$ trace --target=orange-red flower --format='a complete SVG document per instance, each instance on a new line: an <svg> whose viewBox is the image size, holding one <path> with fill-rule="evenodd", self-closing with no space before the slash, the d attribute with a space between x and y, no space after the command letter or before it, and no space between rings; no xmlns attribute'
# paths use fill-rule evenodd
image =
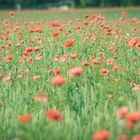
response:
<svg viewBox="0 0 140 140"><path fill-rule="evenodd" d="M126 135L122 135L118 137L118 140L128 140L128 137Z"/></svg>
<svg viewBox="0 0 140 140"><path fill-rule="evenodd" d="M131 89L134 91L140 91L140 84L135 84L133 88Z"/></svg>
<svg viewBox="0 0 140 140"><path fill-rule="evenodd" d="M119 108L118 112L118 116L122 119L126 118L126 117L128 113L128 107L126 106L121 106L123 107Z"/></svg>
<svg viewBox="0 0 140 140"><path fill-rule="evenodd" d="M101 131L97 131L93 136L92 140L109 140L111 136L110 132L106 130L99 130Z"/></svg>
<svg viewBox="0 0 140 140"><path fill-rule="evenodd" d="M140 112L133 112L128 114L126 119L128 128L133 128L136 124L139 120L140 122Z"/></svg>
<svg viewBox="0 0 140 140"><path fill-rule="evenodd" d="M112 71L117 72L119 68L119 65L118 64L114 64L113 69L112 67Z"/></svg>
<svg viewBox="0 0 140 140"><path fill-rule="evenodd" d="M133 136L132 140L140 140L140 134Z"/></svg>
<svg viewBox="0 0 140 140"><path fill-rule="evenodd" d="M23 114L25 115L21 115L19 118L19 122L23 123L24 124L30 122L32 119L32 115L30 114Z"/></svg>
<svg viewBox="0 0 140 140"><path fill-rule="evenodd" d="M30 70L28 69L26 69L25 72L25 74L30 74Z"/></svg>
<svg viewBox="0 0 140 140"><path fill-rule="evenodd" d="M84 61L80 63L82 64L80 65L87 67L91 65L87 62L85 61Z"/></svg>
<svg viewBox="0 0 140 140"><path fill-rule="evenodd" d="M34 100L37 102L44 102L44 103L48 102L48 96L44 94L39 94L34 96Z"/></svg>
<svg viewBox="0 0 140 140"><path fill-rule="evenodd" d="M45 114L45 115L49 121L62 121L64 119L60 112L59 111L55 109L50 109L52 110L48 110Z"/></svg>
<svg viewBox="0 0 140 140"><path fill-rule="evenodd" d="M58 86L62 86L65 82L66 81L65 77L58 75L54 77L51 79L52 84Z"/></svg>
<svg viewBox="0 0 140 140"><path fill-rule="evenodd" d="M51 70L47 71L53 73L57 75L61 74L62 71L58 69L53 69L55 70Z"/></svg>
<svg viewBox="0 0 140 140"><path fill-rule="evenodd" d="M75 40L68 40L67 42L66 40L65 47L66 48L73 47L75 43Z"/></svg>
<svg viewBox="0 0 140 140"><path fill-rule="evenodd" d="M12 60L12 56L10 55L5 58L5 62L7 62L7 63L11 61Z"/></svg>
<svg viewBox="0 0 140 140"><path fill-rule="evenodd" d="M128 46L131 48L135 48L140 47L140 38L136 37L134 38L133 38L128 42Z"/></svg>
<svg viewBox="0 0 140 140"><path fill-rule="evenodd" d="M15 14L14 12L15 11L10 11L9 14L13 19Z"/></svg>
<svg viewBox="0 0 140 140"><path fill-rule="evenodd" d="M75 68L70 69L68 74L69 74L70 77L75 77L79 76L84 73L83 69L79 67L75 67Z"/></svg>
<svg viewBox="0 0 140 140"><path fill-rule="evenodd" d="M9 82L13 79L12 78L11 76L6 76L8 77L4 77L3 80L5 82Z"/></svg>
<svg viewBox="0 0 140 140"><path fill-rule="evenodd" d="M109 71L106 69L102 69L101 71L100 69L100 74L105 76L108 75Z"/></svg>

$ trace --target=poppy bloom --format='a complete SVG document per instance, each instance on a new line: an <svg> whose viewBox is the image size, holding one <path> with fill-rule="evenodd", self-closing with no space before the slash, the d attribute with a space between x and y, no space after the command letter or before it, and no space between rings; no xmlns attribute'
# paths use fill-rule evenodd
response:
<svg viewBox="0 0 140 140"><path fill-rule="evenodd" d="M26 69L25 72L25 74L30 74L30 70L28 69Z"/></svg>
<svg viewBox="0 0 140 140"><path fill-rule="evenodd" d="M41 48L38 46L37 46L32 49L36 52L40 50Z"/></svg>
<svg viewBox="0 0 140 140"><path fill-rule="evenodd" d="M34 100L37 102L44 102L44 103L48 102L48 96L44 94L39 94L34 96Z"/></svg>
<svg viewBox="0 0 140 140"><path fill-rule="evenodd" d="M45 114L45 115L49 121L62 121L64 119L60 112L58 110L52 109L50 110L48 110Z"/></svg>
<svg viewBox="0 0 140 140"><path fill-rule="evenodd" d="M79 55L80 54L73 53L75 54L71 54L69 57L73 59L77 58Z"/></svg>
<svg viewBox="0 0 140 140"><path fill-rule="evenodd" d="M106 69L102 69L101 71L100 69L100 74L105 76L108 75L109 71Z"/></svg>
<svg viewBox="0 0 140 140"><path fill-rule="evenodd" d="M6 82L10 82L12 79L12 77L8 76L2 79L4 80L2 81Z"/></svg>
<svg viewBox="0 0 140 140"><path fill-rule="evenodd" d="M119 65L118 64L114 64L113 69L112 67L112 71L117 72L119 68Z"/></svg>
<svg viewBox="0 0 140 140"><path fill-rule="evenodd" d="M140 121L140 112L133 112L128 114L126 119L128 128L133 128L138 121Z"/></svg>
<svg viewBox="0 0 140 140"><path fill-rule="evenodd" d="M25 52L30 53L31 53L33 49L29 47L25 49Z"/></svg>
<svg viewBox="0 0 140 140"><path fill-rule="evenodd" d="M24 124L25 124L31 121L32 119L32 115L30 114L23 114L25 115L21 115L19 118L19 122L23 123Z"/></svg>
<svg viewBox="0 0 140 140"><path fill-rule="evenodd" d="M105 130L99 130L101 131L97 131L93 136L92 140L109 140L111 135L109 131Z"/></svg>
<svg viewBox="0 0 140 140"><path fill-rule="evenodd" d="M132 140L140 140L140 135L136 135L134 136L133 136Z"/></svg>
<svg viewBox="0 0 140 140"><path fill-rule="evenodd" d="M3 76L2 73L1 75L0 73L0 80Z"/></svg>
<svg viewBox="0 0 140 140"><path fill-rule="evenodd" d="M91 65L87 62L85 61L84 61L80 63L82 64L80 65L87 67Z"/></svg>
<svg viewBox="0 0 140 140"><path fill-rule="evenodd" d="M42 56L44 55L40 54L36 56L35 59L35 60L39 60L38 61L42 59L44 57Z"/></svg>
<svg viewBox="0 0 140 140"><path fill-rule="evenodd" d="M118 137L118 140L128 140L128 137L126 135L122 135Z"/></svg>
<svg viewBox="0 0 140 140"><path fill-rule="evenodd" d="M108 60L107 58L107 62L106 60L107 65L112 65L114 63L114 59L113 58L109 58Z"/></svg>
<svg viewBox="0 0 140 140"><path fill-rule="evenodd" d="M52 25L52 27L59 27L61 25L57 22L59 21L54 21Z"/></svg>
<svg viewBox="0 0 140 140"><path fill-rule="evenodd" d="M136 38L132 38L128 43L128 46L131 48L135 48L140 47L140 38L134 37Z"/></svg>
<svg viewBox="0 0 140 140"><path fill-rule="evenodd" d="M134 91L139 91L140 89L140 83L139 85L137 84L136 83L132 89Z"/></svg>
<svg viewBox="0 0 140 140"><path fill-rule="evenodd" d="M54 85L58 86L62 86L65 82L66 80L63 76L57 75L59 76L56 76L51 79L51 83Z"/></svg>
<svg viewBox="0 0 140 140"><path fill-rule="evenodd" d="M55 37L58 37L59 35L59 33L58 32L54 32L51 34Z"/></svg>
<svg viewBox="0 0 140 140"><path fill-rule="evenodd" d="M13 19L15 14L13 11L10 11L9 14Z"/></svg>
<svg viewBox="0 0 140 140"><path fill-rule="evenodd" d="M61 74L62 71L58 69L53 69L55 70L51 70L47 71L53 73L57 75Z"/></svg>
<svg viewBox="0 0 140 140"><path fill-rule="evenodd" d="M91 61L94 62L92 63L97 65L100 64L100 61L95 58L92 58Z"/></svg>
<svg viewBox="0 0 140 140"><path fill-rule="evenodd" d="M75 68L70 69L68 74L69 74L70 77L75 77L79 76L84 73L83 69L79 67L75 67Z"/></svg>
<svg viewBox="0 0 140 140"><path fill-rule="evenodd" d="M5 62L7 62L7 63L11 61L12 60L12 56L10 56L12 55L8 56L5 58Z"/></svg>
<svg viewBox="0 0 140 140"><path fill-rule="evenodd" d="M75 43L75 40L68 40L67 42L66 40L65 47L66 48L73 47Z"/></svg>
<svg viewBox="0 0 140 140"><path fill-rule="evenodd" d="M118 116L122 119L126 118L126 117L128 113L128 107L126 106L121 106L123 107L119 108L118 112Z"/></svg>

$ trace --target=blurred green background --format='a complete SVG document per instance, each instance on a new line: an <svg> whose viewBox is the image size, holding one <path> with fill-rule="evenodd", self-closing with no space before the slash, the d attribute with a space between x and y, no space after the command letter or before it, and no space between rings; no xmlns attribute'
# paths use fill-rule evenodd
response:
<svg viewBox="0 0 140 140"><path fill-rule="evenodd" d="M64 6L76 8L80 8L93 7L123 7L132 6L136 6L140 5L140 0L0 0L0 9L17 9L15 8L22 9L45 9Z"/></svg>

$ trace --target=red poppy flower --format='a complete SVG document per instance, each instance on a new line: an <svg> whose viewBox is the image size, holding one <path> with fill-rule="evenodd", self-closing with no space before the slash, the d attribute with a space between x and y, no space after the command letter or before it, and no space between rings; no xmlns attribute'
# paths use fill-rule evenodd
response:
<svg viewBox="0 0 140 140"><path fill-rule="evenodd" d="M54 77L51 79L52 84L57 86L61 86L65 83L66 79L62 76L59 75Z"/></svg>
<svg viewBox="0 0 140 140"><path fill-rule="evenodd" d="M106 69L102 69L101 71L100 69L100 74L105 76L108 75L109 71Z"/></svg>
<svg viewBox="0 0 140 140"><path fill-rule="evenodd" d="M51 70L47 71L53 73L57 75L61 74L62 71L58 69L53 69L55 70Z"/></svg>
<svg viewBox="0 0 140 140"><path fill-rule="evenodd" d="M13 19L15 14L14 12L15 11L10 11L9 14Z"/></svg>
<svg viewBox="0 0 140 140"><path fill-rule="evenodd" d="M139 91L140 89L140 83L139 85L137 84L136 83L132 89L134 91Z"/></svg>
<svg viewBox="0 0 140 140"><path fill-rule="evenodd" d="M48 96L44 94L39 94L34 96L34 100L37 102L44 102L44 103L48 102Z"/></svg>
<svg viewBox="0 0 140 140"><path fill-rule="evenodd" d="M85 61L84 61L80 63L82 64L80 65L87 67L91 65L87 62Z"/></svg>
<svg viewBox="0 0 140 140"><path fill-rule="evenodd" d="M3 80L5 82L10 82L12 79L12 77L8 76L6 77L4 77Z"/></svg>
<svg viewBox="0 0 140 140"><path fill-rule="evenodd" d="M11 61L12 60L12 56L10 56L12 55L8 56L5 58L5 62L7 62L7 63Z"/></svg>
<svg viewBox="0 0 140 140"><path fill-rule="evenodd" d="M112 67L112 71L117 72L119 68L119 65L118 64L114 64L113 69Z"/></svg>
<svg viewBox="0 0 140 140"><path fill-rule="evenodd" d="M36 52L40 50L41 48L38 46L37 46L32 49Z"/></svg>
<svg viewBox="0 0 140 140"><path fill-rule="evenodd" d="M118 140L128 140L128 137L126 135L122 135L118 137Z"/></svg>
<svg viewBox="0 0 140 140"><path fill-rule="evenodd" d="M58 110L52 109L53 110L48 110L45 114L45 115L49 121L62 121L64 119L60 112Z"/></svg>
<svg viewBox="0 0 140 140"><path fill-rule="evenodd" d="M71 68L73 69L69 70L69 73L68 73L70 77L75 77L79 76L84 73L83 69L79 67L74 67L76 68Z"/></svg>
<svg viewBox="0 0 140 140"><path fill-rule="evenodd" d="M133 128L138 121L140 121L140 112L133 112L128 114L126 119L128 128Z"/></svg>
<svg viewBox="0 0 140 140"><path fill-rule="evenodd" d="M118 112L118 116L122 119L126 118L126 117L128 113L128 107L126 106L121 106L123 107L119 108Z"/></svg>
<svg viewBox="0 0 140 140"><path fill-rule="evenodd" d="M30 74L30 70L28 69L26 69L25 72L25 74Z"/></svg>
<svg viewBox="0 0 140 140"><path fill-rule="evenodd" d="M132 140L140 140L140 134L133 136Z"/></svg>
<svg viewBox="0 0 140 140"><path fill-rule="evenodd" d="M75 40L68 40L67 42L66 40L65 47L66 48L73 47L75 43Z"/></svg>
<svg viewBox="0 0 140 140"><path fill-rule="evenodd" d="M91 140L109 140L111 135L109 131L105 130L99 130L101 131L97 131L93 136L93 139Z"/></svg>
<svg viewBox="0 0 140 140"><path fill-rule="evenodd" d="M140 38L134 37L136 38L132 38L128 43L128 46L131 48L135 48L140 47Z"/></svg>
<svg viewBox="0 0 140 140"><path fill-rule="evenodd" d="M23 114L25 115L21 115L19 118L19 122L23 123L24 124L30 122L32 119L32 115L30 114Z"/></svg>

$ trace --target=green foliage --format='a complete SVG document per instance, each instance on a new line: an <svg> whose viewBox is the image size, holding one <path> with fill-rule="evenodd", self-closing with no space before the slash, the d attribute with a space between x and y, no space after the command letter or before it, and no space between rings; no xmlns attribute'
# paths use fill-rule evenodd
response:
<svg viewBox="0 0 140 140"><path fill-rule="evenodd" d="M26 5L24 6L28 7L32 6L33 8L36 4L36 6L38 5L42 5L47 3L62 2L62 1L67 2L65 1L74 2L77 8L78 7L104 7L119 6L125 6L140 5L140 1L136 0L122 0L124 1L120 0L31 0L27 1L21 0L0 0L0 9L3 6L9 7L10 5L10 7L15 5L16 3L20 3L24 5L22 6Z"/></svg>

